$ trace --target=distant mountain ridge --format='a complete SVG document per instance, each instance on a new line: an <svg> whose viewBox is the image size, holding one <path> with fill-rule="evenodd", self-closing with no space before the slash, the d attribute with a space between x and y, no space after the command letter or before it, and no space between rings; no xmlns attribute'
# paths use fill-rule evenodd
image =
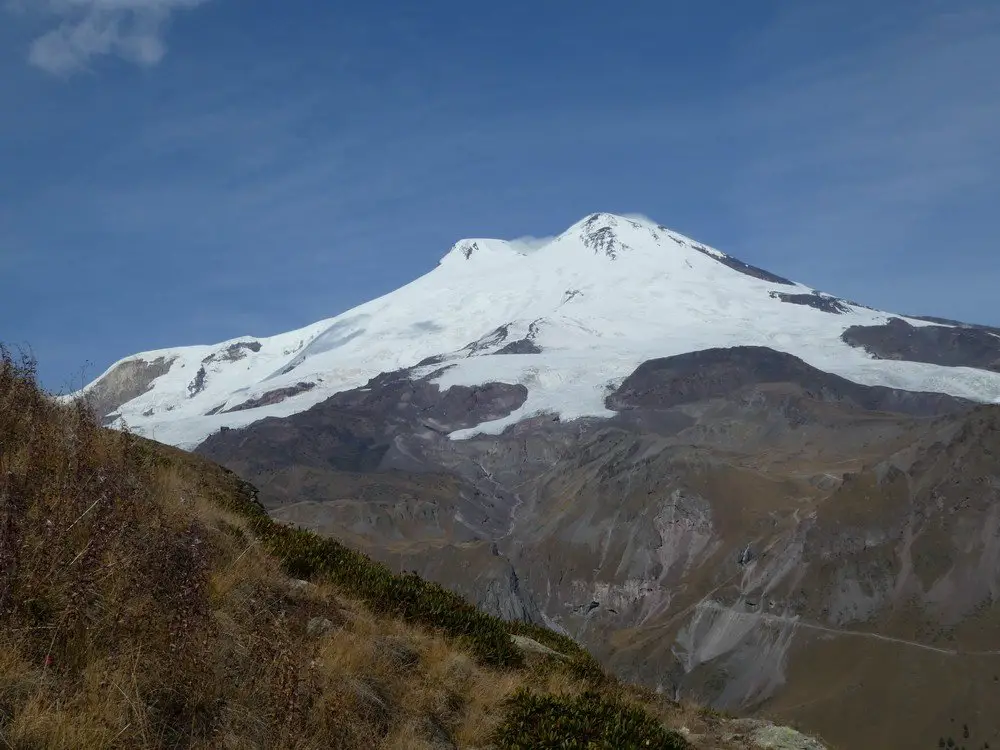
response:
<svg viewBox="0 0 1000 750"><path fill-rule="evenodd" d="M244 337L210 346L192 346L141 353L114 364L85 389L103 417L164 442L191 449L220 427L242 427L269 416L286 416L303 411L338 392L362 386L370 377L423 363L440 370L439 384L475 385L493 380L523 384L529 393L518 411L477 429L497 432L521 419L546 412L565 418L609 415L602 402L607 385L620 381L646 360L714 347L764 346L792 354L818 368L864 384L943 393L987 403L1000 400L1000 338L990 329L897 316L828 295L751 265L649 221L601 213L583 219L546 244L529 252L516 243L487 239L461 240L445 255L435 269L398 290L329 319L283 334L265 338Z"/></svg>

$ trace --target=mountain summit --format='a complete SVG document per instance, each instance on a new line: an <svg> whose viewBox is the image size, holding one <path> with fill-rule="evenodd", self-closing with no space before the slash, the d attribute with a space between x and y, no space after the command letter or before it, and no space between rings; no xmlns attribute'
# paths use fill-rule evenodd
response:
<svg viewBox="0 0 1000 750"><path fill-rule="evenodd" d="M381 373L419 366L415 375L432 374L442 387L500 381L524 386L528 393L522 405L507 416L471 427L470 431L497 432L532 415L552 414L564 419L607 415L605 395L646 360L716 347L762 346L797 356L812 366L862 384L943 393L982 402L1000 401L1000 337L985 329L894 315L843 300L755 267L648 220L596 212L538 248L496 239L470 239L457 242L432 271L395 291L336 316L284 334L262 338L247 336L216 344L144 352L119 361L83 390L110 424L125 424L142 435L190 449L221 428L241 427L266 417L298 414L334 394L360 386ZM925 357L919 344L928 335L952 343ZM957 360L937 361L942 350L959 352Z"/></svg>

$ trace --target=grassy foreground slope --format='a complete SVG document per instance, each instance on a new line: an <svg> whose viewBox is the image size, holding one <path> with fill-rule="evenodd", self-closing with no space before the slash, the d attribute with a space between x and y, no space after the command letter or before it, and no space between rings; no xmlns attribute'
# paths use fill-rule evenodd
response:
<svg viewBox="0 0 1000 750"><path fill-rule="evenodd" d="M0 747L15 750L99 748L394 748L622 748L751 747L760 724L739 724L616 682L575 642L548 630L500 621L479 611L456 595L414 576L399 576L335 541L274 523L255 500L255 489L227 471L200 458L125 433L103 429L85 405L58 403L37 388L31 361L15 362L0 348Z"/></svg>

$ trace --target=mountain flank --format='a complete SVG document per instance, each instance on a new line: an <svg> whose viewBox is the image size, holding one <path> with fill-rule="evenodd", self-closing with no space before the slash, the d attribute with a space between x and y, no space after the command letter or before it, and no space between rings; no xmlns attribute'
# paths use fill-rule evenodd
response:
<svg viewBox="0 0 1000 750"><path fill-rule="evenodd" d="M616 681L572 640L544 628L492 618L446 590L412 575L399 575L332 540L274 522L261 509L254 486L204 459L122 432L105 430L84 403L61 404L38 389L30 362L17 363L0 350L0 720L0 742L10 748L549 748L760 748L779 729L763 721L741 722ZM799 736L800 748L814 742Z"/></svg>

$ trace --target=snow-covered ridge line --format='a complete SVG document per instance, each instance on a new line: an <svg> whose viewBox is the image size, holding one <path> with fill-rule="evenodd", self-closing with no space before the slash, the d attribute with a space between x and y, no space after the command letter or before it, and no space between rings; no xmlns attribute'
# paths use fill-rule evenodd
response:
<svg viewBox="0 0 1000 750"><path fill-rule="evenodd" d="M525 384L530 395L522 408L507 418L478 427L495 431L533 414L553 412L565 419L606 414L602 399L608 382L622 379L645 360L717 346L759 345L794 354L814 366L865 384L944 392L981 401L1000 400L1000 374L898 360L877 360L840 339L847 327L881 325L896 316L842 300L752 266L653 222L607 214L592 214L544 244L529 248L514 242L481 238L458 241L430 272L395 291L338 315L274 337L237 337L219 344L152 350L118 361L85 389L112 404L115 421L164 442L190 448L221 427L240 427L266 417L298 413L342 390L359 387L378 374L416 365L430 358L451 365L437 379L442 387L498 381ZM913 327L936 324L906 317Z"/></svg>

